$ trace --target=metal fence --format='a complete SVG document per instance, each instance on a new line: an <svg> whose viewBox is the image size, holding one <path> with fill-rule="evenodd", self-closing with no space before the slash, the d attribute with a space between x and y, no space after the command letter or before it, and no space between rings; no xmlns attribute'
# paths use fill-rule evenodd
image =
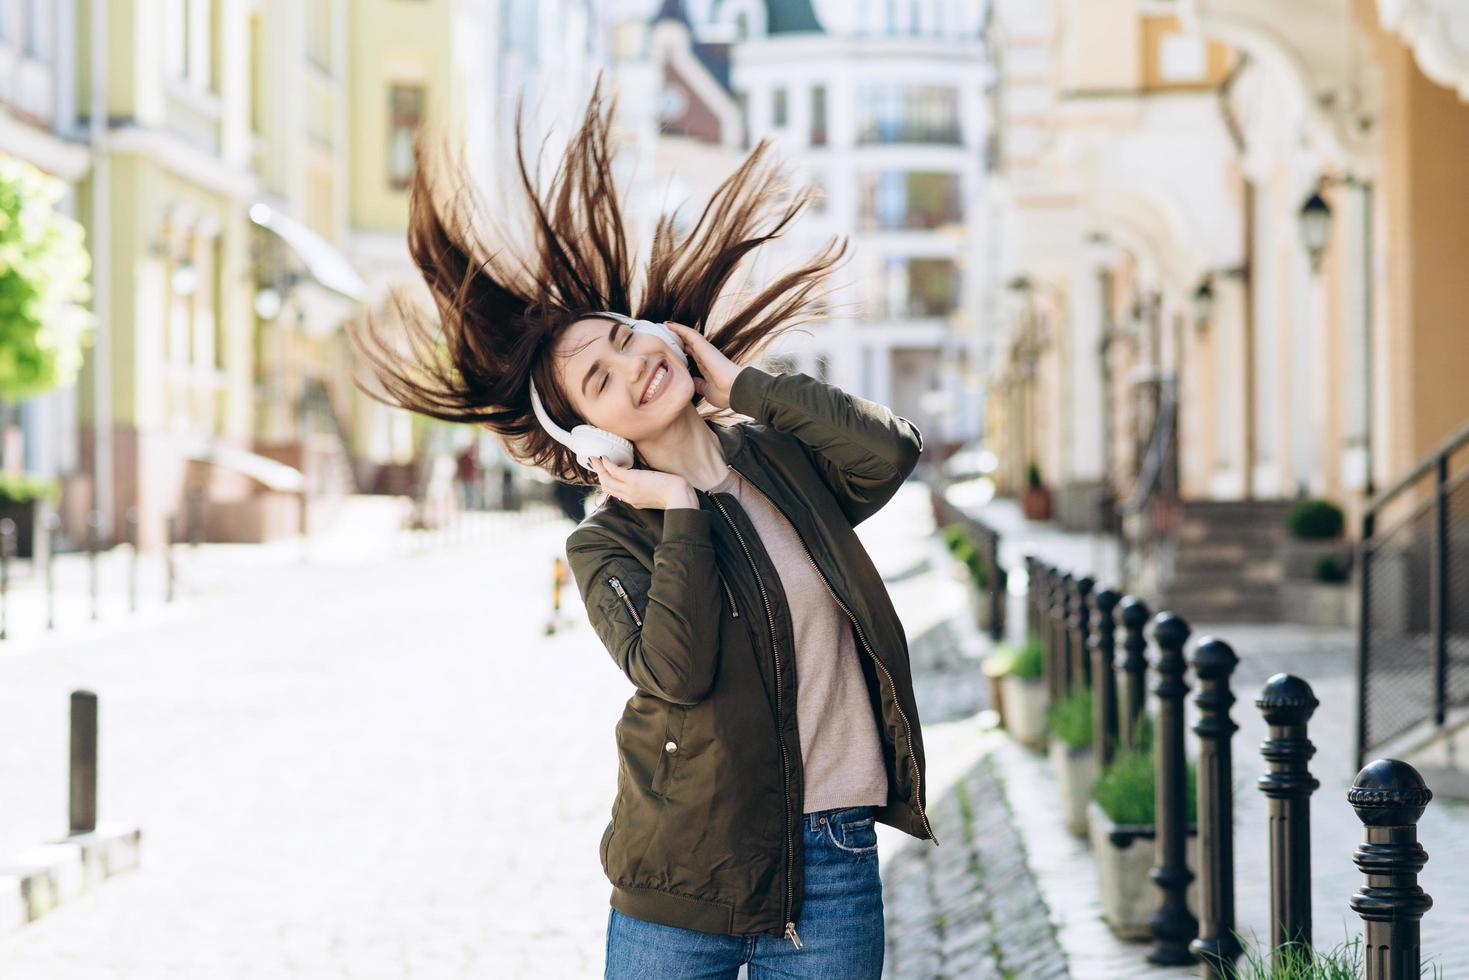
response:
<svg viewBox="0 0 1469 980"><path fill-rule="evenodd" d="M1438 447L1406 477L1373 500L1364 513L1359 554L1361 601L1358 644L1359 686L1357 760L1360 765L1370 751L1412 734L1424 739L1469 719L1469 429L1468 425Z"/></svg>

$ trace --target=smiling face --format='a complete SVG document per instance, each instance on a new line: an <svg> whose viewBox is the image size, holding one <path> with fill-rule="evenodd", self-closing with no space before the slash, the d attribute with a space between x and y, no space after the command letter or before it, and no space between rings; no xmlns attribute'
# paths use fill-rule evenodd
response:
<svg viewBox="0 0 1469 980"><path fill-rule="evenodd" d="M693 380L683 359L658 337L636 331L619 321L589 316L569 326L557 340L555 366L560 387L582 420L636 443L663 430L694 398Z"/></svg>

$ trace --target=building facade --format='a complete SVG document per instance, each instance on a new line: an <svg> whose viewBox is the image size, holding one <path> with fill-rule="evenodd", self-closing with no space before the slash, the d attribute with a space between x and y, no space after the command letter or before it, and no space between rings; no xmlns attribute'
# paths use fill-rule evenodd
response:
<svg viewBox="0 0 1469 980"><path fill-rule="evenodd" d="M986 134L978 7L963 3L829 5L823 14L804 0L728 0L708 8L695 33L702 41L729 46L731 88L742 115L745 147L770 136L798 182L814 182L824 194L757 263L757 276L814 251L833 235L850 237L849 259L835 274L830 318L810 327L810 336L790 334L773 351L778 366L794 367L894 407L923 428L931 444L957 443L979 435L984 328L980 314L989 279L982 215L981 160Z"/></svg>
<svg viewBox="0 0 1469 980"><path fill-rule="evenodd" d="M1035 469L1054 494L1056 517L1074 529L1110 526L1117 520L1138 555L1131 584L1169 596L1183 547L1171 532L1184 525L1215 541L1208 514L1246 521L1276 528L1290 500L1325 496L1345 508L1351 528L1371 498L1469 420L1469 394L1459 381L1469 369L1469 332L1462 328L1463 280L1449 269L1466 252L1460 202L1467 157L1456 148L1469 120L1453 46L1424 25L1460 16L1444 5L1335 0L1282 7L1250 0L1053 0L1038 3L997 0L987 21L997 133L987 186L997 214L1008 309L998 322L1005 341L992 365L990 431L1006 490L1018 490ZM1263 576L1235 606L1263 613L1278 583Z"/></svg>

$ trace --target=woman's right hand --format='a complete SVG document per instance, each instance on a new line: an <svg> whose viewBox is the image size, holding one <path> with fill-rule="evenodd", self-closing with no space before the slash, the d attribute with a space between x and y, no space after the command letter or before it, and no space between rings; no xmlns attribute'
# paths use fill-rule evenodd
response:
<svg viewBox="0 0 1469 980"><path fill-rule="evenodd" d="M601 456L593 456L590 461L603 489L611 495L637 508L646 509L698 508L697 498L689 482L681 476L655 470L620 467Z"/></svg>

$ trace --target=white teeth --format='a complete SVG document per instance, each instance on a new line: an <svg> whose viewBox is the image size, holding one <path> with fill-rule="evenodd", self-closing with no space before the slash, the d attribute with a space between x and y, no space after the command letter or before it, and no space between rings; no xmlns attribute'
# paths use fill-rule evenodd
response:
<svg viewBox="0 0 1469 980"><path fill-rule="evenodd" d="M646 403L654 397L666 378L667 369L661 365L658 369L655 377L651 383L641 403Z"/></svg>

